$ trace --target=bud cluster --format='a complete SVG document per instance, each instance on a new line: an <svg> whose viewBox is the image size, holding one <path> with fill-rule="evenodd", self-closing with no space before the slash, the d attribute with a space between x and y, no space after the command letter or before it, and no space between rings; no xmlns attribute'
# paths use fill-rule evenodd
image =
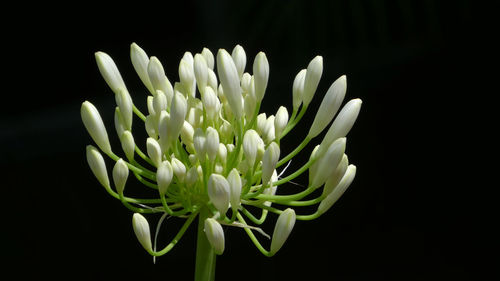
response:
<svg viewBox="0 0 500 281"><path fill-rule="evenodd" d="M360 111L361 99L352 99L340 110L346 91L346 77L342 76L334 81L324 96L307 136L297 148L283 157L279 143L301 119L315 95L323 70L322 56L315 57L308 66L297 74L293 83L293 110L291 116L282 105L274 115L258 114L267 87L269 78L269 63L264 52L258 53L253 60L252 73L246 72L247 57L243 48L238 45L230 53L221 48L215 55L207 48L196 54L185 52L179 64L179 82L170 82L159 59L148 55L137 44L132 43L130 53L133 67L150 94L147 98L147 114L143 114L135 105L115 63L107 53L97 52L95 56L100 73L114 94L116 102L114 125L120 140L123 157L118 156L111 147L107 131L97 109L88 101L83 102L81 109L82 121L97 147L87 145L87 161L93 173L106 191L133 211L133 229L142 246L152 255L159 256L169 251L197 216L204 212L204 231L216 254L222 254L225 248L222 224L243 227L252 241L263 254L271 257L282 247L291 232L296 220L312 220L323 214L338 200L354 179L357 167L348 163L346 152L346 138ZM159 252L153 249L148 222L142 214L158 213L187 219L172 242ZM278 177L277 169L287 162L329 126L327 133L303 166L285 177ZM246 219L259 226L266 220L268 212L279 214L268 251L262 246L252 230L260 229L248 224ZM153 192L153 198L134 198L124 196L129 173ZM287 190L286 184L306 171L309 173L309 182L302 192L291 194ZM112 170L113 188L109 179L105 161L99 150L116 162ZM148 136L145 141L134 139L132 130L144 126ZM318 206L313 214L296 214L295 208L312 205ZM248 210L248 206L260 208L262 213L257 216ZM142 122L134 125L134 114ZM285 209L273 207L273 203ZM322 187L322 191L314 192Z"/></svg>

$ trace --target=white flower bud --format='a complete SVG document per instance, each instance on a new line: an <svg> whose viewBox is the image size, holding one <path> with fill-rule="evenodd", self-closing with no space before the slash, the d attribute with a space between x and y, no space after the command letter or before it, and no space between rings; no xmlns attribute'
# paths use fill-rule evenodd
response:
<svg viewBox="0 0 500 281"><path fill-rule="evenodd" d="M177 178L180 182L183 182L186 174L186 168L184 164L179 160L176 158L172 158L171 161L171 165L174 173Z"/></svg>
<svg viewBox="0 0 500 281"><path fill-rule="evenodd" d="M340 162L342 158L345 151L346 141L345 137L338 139L329 146L327 151L323 154L319 153L320 157L309 169L309 173L310 185L312 188L316 188L324 184L328 177L333 173Z"/></svg>
<svg viewBox="0 0 500 281"><path fill-rule="evenodd" d="M144 50L137 45L136 43L132 43L130 50L130 55L133 66L136 72L145 86L147 87L151 94L154 94L154 88L150 81L147 69L149 62L149 58Z"/></svg>
<svg viewBox="0 0 500 281"><path fill-rule="evenodd" d="M347 86L346 81L346 76L344 75L339 78L331 85L323 99L314 119L313 123L310 128L308 135L309 138L313 138L320 134L333 118L337 112L341 105L345 95Z"/></svg>
<svg viewBox="0 0 500 281"><path fill-rule="evenodd" d="M253 66L253 72L255 91L255 95L257 102L262 101L267 87L269 75L269 64L266 56L264 52L259 52L255 58Z"/></svg>
<svg viewBox="0 0 500 281"><path fill-rule="evenodd" d="M219 76L220 82L224 90L224 95L226 98L233 113L238 120L241 117L242 111L242 104L240 82L239 75L233 60L227 51L223 49L220 49L217 55L217 68Z"/></svg>
<svg viewBox="0 0 500 281"><path fill-rule="evenodd" d="M193 142L194 130L192 126L189 122L184 122L183 126L180 133L182 142L188 147L193 145Z"/></svg>
<svg viewBox="0 0 500 281"><path fill-rule="evenodd" d="M222 227L219 222L218 223L215 219L209 218L207 218L204 223L204 230L207 238L210 243L216 254L220 255L223 253L225 245L224 233Z"/></svg>
<svg viewBox="0 0 500 281"><path fill-rule="evenodd" d="M127 159L131 160L135 158L134 157L135 144L133 136L131 132L127 130L128 131L124 131L120 138L122 148L127 158Z"/></svg>
<svg viewBox="0 0 500 281"><path fill-rule="evenodd" d="M349 164L348 162L348 158L346 154L344 154L341 161L334 171L328 178L325 183L323 190L323 195L327 195L332 192L332 191L338 184L344 175L346 171Z"/></svg>
<svg viewBox="0 0 500 281"><path fill-rule="evenodd" d="M203 48L201 55L204 57L207 63L208 68L212 70L214 69L214 56L212 52L207 48Z"/></svg>
<svg viewBox="0 0 500 281"><path fill-rule="evenodd" d="M91 145L86 146L86 156L88 164L97 180L107 189L111 188L109 180L107 173L105 162L101 154L98 149Z"/></svg>
<svg viewBox="0 0 500 281"><path fill-rule="evenodd" d="M195 76L193 68L193 64L191 64L184 59L181 59L179 66L179 77L180 81L184 88L184 89L188 91L188 96L190 96L194 97L194 89L192 86L194 82L195 84Z"/></svg>
<svg viewBox="0 0 500 281"><path fill-rule="evenodd" d="M256 101L254 96L249 94L247 94L244 99L244 110L246 119L249 121L252 119L256 106Z"/></svg>
<svg viewBox="0 0 500 281"><path fill-rule="evenodd" d="M275 118L274 115L272 115L268 117L264 125L262 132L262 136L265 143L269 143L275 139L275 133L274 122Z"/></svg>
<svg viewBox="0 0 500 281"><path fill-rule="evenodd" d="M212 173L210 176L208 181L207 186L208 195L210 200L218 211L224 216L229 206L230 200L230 189L228 181L221 175Z"/></svg>
<svg viewBox="0 0 500 281"><path fill-rule="evenodd" d="M112 58L107 54L103 52L95 52L95 56L99 71L106 82L113 92L116 94L121 90L126 90L126 86L116 65Z"/></svg>
<svg viewBox="0 0 500 281"><path fill-rule="evenodd" d="M156 115L156 112L154 108L154 97L152 96L148 96L147 99L147 105L148 113L151 115Z"/></svg>
<svg viewBox="0 0 500 281"><path fill-rule="evenodd" d="M224 171L224 167L219 163L215 163L214 170L215 173L218 174L222 174Z"/></svg>
<svg viewBox="0 0 500 281"><path fill-rule="evenodd" d="M281 105L276 114L274 121L275 139L280 139L282 133L286 126L288 122L288 118L289 118L287 109Z"/></svg>
<svg viewBox="0 0 500 281"><path fill-rule="evenodd" d="M206 135L201 128L197 128L194 133L193 140L194 146L194 150L195 148L197 158L202 162L206 161L205 160L206 150L207 152L206 144L207 140L206 139Z"/></svg>
<svg viewBox="0 0 500 281"><path fill-rule="evenodd" d="M172 86L170 82L165 74L163 67L160 61L155 57L151 57L147 69L149 78L153 87L155 91L160 90L165 94L167 98L168 104L171 104L171 100L173 95L173 90Z"/></svg>
<svg viewBox="0 0 500 281"><path fill-rule="evenodd" d="M158 119L158 127L159 143L161 148L163 152L167 152L170 146L169 136L169 132L168 132L170 116L166 111L161 111L159 116Z"/></svg>
<svg viewBox="0 0 500 281"><path fill-rule="evenodd" d="M272 142L265 151L262 161L262 177L261 175L263 185L267 185L276 167L276 165L279 159L280 153L280 149L276 142Z"/></svg>
<svg viewBox="0 0 500 281"><path fill-rule="evenodd" d="M321 77L323 69L323 58L320 56L316 56L309 64L307 68L307 72L304 79L304 83L302 97L302 101L305 106L309 105L315 93Z"/></svg>
<svg viewBox="0 0 500 281"><path fill-rule="evenodd" d="M223 120L222 124L219 128L220 138L223 139L227 140L230 139L233 131L232 124L225 120Z"/></svg>
<svg viewBox="0 0 500 281"><path fill-rule="evenodd" d="M304 82L307 70L306 69L302 69L296 76L293 83L293 107L294 111L297 111L299 107L302 102L303 91L304 87Z"/></svg>
<svg viewBox="0 0 500 281"><path fill-rule="evenodd" d="M129 174L129 170L125 162L120 158L116 163L114 166L112 173L114 184L115 182L115 187L118 193L121 194L123 193L127 179Z"/></svg>
<svg viewBox="0 0 500 281"><path fill-rule="evenodd" d="M226 162L227 156L227 150L226 146L222 143L219 143L218 156L218 157L223 164L227 163Z"/></svg>
<svg viewBox="0 0 500 281"><path fill-rule="evenodd" d="M256 131L262 134L264 130L265 124L266 126L267 117L265 113L262 113L258 115L256 121Z"/></svg>
<svg viewBox="0 0 500 281"><path fill-rule="evenodd" d="M245 133L243 139L243 150L246 160L250 167L252 167L255 163L257 156L257 151L259 147L259 145L263 146L263 142L262 140L256 131L252 129L245 131Z"/></svg>
<svg viewBox="0 0 500 281"><path fill-rule="evenodd" d="M188 188L194 185L198 179L198 175L197 166L192 166L187 172L185 179L185 182Z"/></svg>
<svg viewBox="0 0 500 281"><path fill-rule="evenodd" d="M85 127L92 138L97 145L104 153L108 154L112 153L111 148L108 137L107 132L102 119L97 109L90 102L86 101L82 103L81 110L81 117Z"/></svg>
<svg viewBox="0 0 500 281"><path fill-rule="evenodd" d="M153 106L154 112L158 112L159 113L162 111L166 111L168 106L168 101L166 96L161 90L157 90L154 97L152 99Z"/></svg>
<svg viewBox="0 0 500 281"><path fill-rule="evenodd" d="M342 109L337 116L330 127L323 140L321 144L328 144L334 141L339 138L345 137L348 133L354 124L356 120L359 113L362 102L360 99L353 99L348 102Z"/></svg>
<svg viewBox="0 0 500 281"><path fill-rule="evenodd" d="M148 135L150 137L155 139L158 138L158 129L159 127L158 120L157 116L153 115L149 115L147 116L146 117L145 124L145 128Z"/></svg>
<svg viewBox="0 0 500 281"><path fill-rule="evenodd" d="M159 167L162 161L162 152L159 144L156 140L152 138L148 138L146 142L147 146L147 153L149 157L156 167Z"/></svg>
<svg viewBox="0 0 500 281"><path fill-rule="evenodd" d="M208 120L215 121L220 105L220 103L214 91L211 87L207 86L204 91L201 95L203 106L206 112L207 118Z"/></svg>
<svg viewBox="0 0 500 281"><path fill-rule="evenodd" d="M118 136L121 136L126 129L125 128L123 120L119 107L116 107L115 110L114 119L114 123L116 131Z"/></svg>
<svg viewBox="0 0 500 281"><path fill-rule="evenodd" d="M234 49L233 50L231 55L234 62L240 78L240 80L242 76L246 65L246 60L247 60L245 51L244 50L240 45L236 45Z"/></svg>
<svg viewBox="0 0 500 281"><path fill-rule="evenodd" d="M169 187L173 177L173 169L170 163L171 162L164 160L158 167L157 171L156 178L158 185L158 189L160 193L160 195L164 196L168 188Z"/></svg>
<svg viewBox="0 0 500 281"><path fill-rule="evenodd" d="M170 119L168 123L167 130L167 135L170 142L174 141L178 138L184 124L185 119L187 111L187 102L185 97L179 92L175 92L172 102L170 112Z"/></svg>
<svg viewBox="0 0 500 281"><path fill-rule="evenodd" d="M216 158L219 147L219 136L217 130L209 126L206 130L206 142L205 146L207 155L210 161L213 162Z"/></svg>
<svg viewBox="0 0 500 281"><path fill-rule="evenodd" d="M138 240L145 250L149 252L152 252L152 245L150 233L150 228L147 220L142 215L138 213L134 213L132 221L134 232Z"/></svg>
<svg viewBox="0 0 500 281"><path fill-rule="evenodd" d="M194 57L194 73L199 92L202 93L207 86L208 80L208 68L207 63L204 57L200 54L196 54Z"/></svg>
<svg viewBox="0 0 500 281"><path fill-rule="evenodd" d="M282 212L279 216L275 226L272 238L271 245L270 254L273 255L281 248L289 236L294 226L296 219L296 215L294 209L288 208Z"/></svg>
<svg viewBox="0 0 500 281"><path fill-rule="evenodd" d="M350 164L348 167L344 175L338 184L324 200L322 200L318 207L318 212L320 215L326 212L330 208L331 208L336 201L342 196L345 191L350 185L354 179L356 172L356 166Z"/></svg>
<svg viewBox="0 0 500 281"><path fill-rule="evenodd" d="M208 71L208 80L207 85L213 89L215 92L218 88L218 82L217 77L215 73L212 69L209 68Z"/></svg>
<svg viewBox="0 0 500 281"><path fill-rule="evenodd" d="M252 80L252 76L247 72L244 72L241 78L241 87L243 91L248 93L250 90L250 88Z"/></svg>
<svg viewBox="0 0 500 281"><path fill-rule="evenodd" d="M118 106L120 110L120 115L121 115L124 127L127 130L131 130L132 125L133 111L133 105L132 100L129 94L126 90L118 90L118 91L115 95L115 99Z"/></svg>
<svg viewBox="0 0 500 281"><path fill-rule="evenodd" d="M233 168L227 177L227 180L229 184L230 192L230 203L234 213L235 212L236 212L240 204L240 200L242 189L242 183L241 178L239 172L236 168Z"/></svg>

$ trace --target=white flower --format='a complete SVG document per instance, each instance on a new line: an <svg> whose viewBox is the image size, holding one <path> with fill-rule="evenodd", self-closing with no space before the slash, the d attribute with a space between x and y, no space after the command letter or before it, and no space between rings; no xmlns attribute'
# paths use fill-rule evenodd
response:
<svg viewBox="0 0 500 281"><path fill-rule="evenodd" d="M276 223L273 234L271 244L271 249L270 251L271 255L275 254L283 245L287 239L291 232L295 224L296 219L296 215L294 209L288 208L282 212L279 217Z"/></svg>
<svg viewBox="0 0 500 281"><path fill-rule="evenodd" d="M134 213L132 221L134 232L141 245L149 252L152 252L152 246L149 225L147 221L141 214L137 213Z"/></svg>
<svg viewBox="0 0 500 281"><path fill-rule="evenodd" d="M223 230L221 225L216 220L211 218L207 218L205 221L204 226L204 230L207 238L210 243L216 254L220 255L223 253L225 245L225 239Z"/></svg>
<svg viewBox="0 0 500 281"><path fill-rule="evenodd" d="M127 166L124 161L120 158L116 163L113 169L113 180L115 184L116 189L119 194L123 193L128 176L129 172L129 170Z"/></svg>
<svg viewBox="0 0 500 281"><path fill-rule="evenodd" d="M107 132L102 119L97 109L90 102L86 101L82 103L81 110L81 117L85 127L94 141L97 145L104 153L108 154L112 153L111 148L108 137Z"/></svg>

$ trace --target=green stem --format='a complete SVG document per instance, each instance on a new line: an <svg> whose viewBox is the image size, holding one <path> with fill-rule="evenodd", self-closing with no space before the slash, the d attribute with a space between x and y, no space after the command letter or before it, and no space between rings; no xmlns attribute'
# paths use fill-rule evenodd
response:
<svg viewBox="0 0 500 281"><path fill-rule="evenodd" d="M200 212L198 220L198 231L196 256L195 277L195 281L211 281L215 280L215 275L216 255L213 249L208 240L204 231L204 223L206 218L210 217L210 212L207 207L203 207Z"/></svg>
<svg viewBox="0 0 500 281"><path fill-rule="evenodd" d="M290 153L285 157L283 158L277 163L276 168L281 166L287 162L297 154L310 142L311 138L307 137L299 144L300 145L296 148Z"/></svg>

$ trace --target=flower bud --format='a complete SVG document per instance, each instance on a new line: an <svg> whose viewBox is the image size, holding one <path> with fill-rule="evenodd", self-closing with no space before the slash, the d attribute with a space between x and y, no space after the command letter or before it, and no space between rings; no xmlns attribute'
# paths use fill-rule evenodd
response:
<svg viewBox="0 0 500 281"><path fill-rule="evenodd" d="M158 167L157 171L156 178L158 185L158 189L160 193L160 195L164 196L172 180L173 176L173 169L169 161L163 161Z"/></svg>
<svg viewBox="0 0 500 281"><path fill-rule="evenodd" d="M193 138L194 134L194 130L190 123L188 122L184 122L183 127L180 133L181 139L182 141L186 146L187 151L191 153L194 153Z"/></svg>
<svg viewBox="0 0 500 281"><path fill-rule="evenodd" d="M266 56L264 52L259 52L255 58L253 66L253 71L255 91L255 95L257 102L262 101L267 87L269 75L269 64Z"/></svg>
<svg viewBox="0 0 500 281"><path fill-rule="evenodd" d="M245 117L248 122L252 119L256 106L256 101L254 96L250 94L247 94L244 99L244 107Z"/></svg>
<svg viewBox="0 0 500 281"><path fill-rule="evenodd" d="M234 213L235 212L236 212L240 204L240 200L242 189L242 183L241 178L239 172L236 168L233 168L227 177L227 180L229 184L230 192L230 203Z"/></svg>
<svg viewBox="0 0 500 281"><path fill-rule="evenodd" d="M133 136L131 132L127 130L128 131L124 131L120 138L122 148L127 158L127 159L131 160L135 158L134 157L135 144Z"/></svg>
<svg viewBox="0 0 500 281"><path fill-rule="evenodd" d="M166 111L168 106L168 101L166 96L161 90L157 90L152 100L152 104L153 106L154 112L160 113L162 111Z"/></svg>
<svg viewBox="0 0 500 281"><path fill-rule="evenodd" d="M312 99L315 93L321 77L323 69L323 58L320 56L316 56L308 65L306 74L304 79L304 83L302 97L302 101L304 106L308 106Z"/></svg>
<svg viewBox="0 0 500 281"><path fill-rule="evenodd" d="M103 52L95 52L95 56L99 71L106 82L113 92L116 94L121 90L126 90L126 86L116 65L112 58L107 54Z"/></svg>
<svg viewBox="0 0 500 281"><path fill-rule="evenodd" d="M154 108L154 97L152 96L148 96L147 99L147 105L148 113L151 115L156 115L156 112Z"/></svg>
<svg viewBox="0 0 500 281"><path fill-rule="evenodd" d="M222 227L219 222L218 223L215 219L209 218L208 217L205 221L204 226L204 230L207 238L210 243L216 254L220 255L223 253L225 245L224 233Z"/></svg>
<svg viewBox="0 0 500 281"><path fill-rule="evenodd" d="M149 252L152 252L152 246L150 232L150 228L147 220L142 215L138 213L134 213L132 221L134 232L138 240L145 250Z"/></svg>
<svg viewBox="0 0 500 281"><path fill-rule="evenodd" d="M105 162L101 154L98 149L91 145L86 146L86 155L87 161L94 175L97 179L106 189L110 189L110 184L109 179L107 173Z"/></svg>
<svg viewBox="0 0 500 281"><path fill-rule="evenodd" d="M124 127L127 130L131 130L132 125L133 111L133 105L132 100L129 94L126 90L119 90L115 95L115 99L118 106L119 107Z"/></svg>
<svg viewBox="0 0 500 281"><path fill-rule="evenodd" d="M294 210L290 208L285 209L279 216L275 226L272 238L271 245L270 254L273 255L281 248L287 239L291 232L294 226L296 219L296 215Z"/></svg>
<svg viewBox="0 0 500 281"><path fill-rule="evenodd" d="M149 115L147 116L146 117L145 124L145 128L147 133L149 137L156 139L158 138L158 129L159 127L158 120L157 116L153 115Z"/></svg>
<svg viewBox="0 0 500 281"><path fill-rule="evenodd" d="M200 54L196 54L194 57L194 73L199 92L202 93L205 89L207 87L208 79L208 68L207 63L204 57Z"/></svg>
<svg viewBox="0 0 500 281"><path fill-rule="evenodd" d="M121 136L126 129L125 128L123 120L119 107L116 107L115 110L114 119L114 123L116 131L118 136Z"/></svg>
<svg viewBox="0 0 500 281"><path fill-rule="evenodd" d="M207 156L212 163L216 158L219 147L219 136L217 130L209 126L206 130L206 144L205 144Z"/></svg>
<svg viewBox="0 0 500 281"><path fill-rule="evenodd" d="M280 149L276 142L272 142L265 151L262 161L262 183L263 185L267 185L276 167L276 165L279 159L280 153Z"/></svg>
<svg viewBox="0 0 500 281"><path fill-rule="evenodd" d="M324 154L320 153L320 157L309 169L309 173L310 185L312 188L316 188L324 184L328 177L333 173L340 162L342 158L345 151L346 141L345 137L338 139L329 146L327 151Z"/></svg>
<svg viewBox="0 0 500 281"><path fill-rule="evenodd" d="M293 111L297 111L299 107L302 102L303 91L304 87L304 81L306 74L307 70L306 69L302 69L296 76L293 83Z"/></svg>
<svg viewBox="0 0 500 281"><path fill-rule="evenodd" d="M169 142L173 142L178 138L184 124L185 119L187 111L187 101L185 97L179 92L175 92L172 102L170 112L170 119L168 123L167 130L167 135Z"/></svg>
<svg viewBox="0 0 500 281"><path fill-rule="evenodd" d="M184 59L181 59L179 66L179 77L181 84L182 84L184 89L188 91L188 96L190 96L194 97L195 87L192 86L195 85L196 81L195 80L195 76L193 68L193 62L190 63Z"/></svg>
<svg viewBox="0 0 500 281"><path fill-rule="evenodd" d="M198 175L197 166L192 166L187 172L185 179L185 182L188 188L194 185L198 179Z"/></svg>
<svg viewBox="0 0 500 281"><path fill-rule="evenodd" d="M267 118L267 117L265 113L262 113L258 115L256 121L256 131L262 134L263 134L264 128L266 124Z"/></svg>
<svg viewBox="0 0 500 281"><path fill-rule="evenodd" d="M207 63L208 68L212 70L214 69L214 56L212 52L207 48L203 48L201 55L204 57Z"/></svg>
<svg viewBox="0 0 500 281"><path fill-rule="evenodd" d="M230 189L228 181L222 175L216 174L211 174L208 181L207 186L208 195L210 200L215 207L220 213L221 215L225 215L229 206L230 196Z"/></svg>
<svg viewBox="0 0 500 281"><path fill-rule="evenodd" d="M114 166L112 173L114 184L115 182L115 187L118 193L121 194L123 193L127 179L129 174L129 170L125 162L120 158L116 163Z"/></svg>
<svg viewBox="0 0 500 281"><path fill-rule="evenodd" d="M161 148L163 152L167 152L170 146L169 136L169 132L168 132L170 116L166 111L161 111L158 118L158 127L159 143Z"/></svg>
<svg viewBox="0 0 500 281"><path fill-rule="evenodd" d="M183 182L186 174L186 168L184 164L179 160L176 158L172 158L171 161L171 165L174 173L177 178L180 182Z"/></svg>
<svg viewBox="0 0 500 281"><path fill-rule="evenodd" d="M250 86L252 82L252 77L248 72L244 72L241 78L241 87L243 91L248 93L250 90Z"/></svg>
<svg viewBox="0 0 500 281"><path fill-rule="evenodd" d="M140 78L143 83L147 88L151 94L154 94L154 89L149 78L148 72L147 70L149 62L149 58L144 50L137 45L136 43L132 43L130 50L130 55L133 66L136 72Z"/></svg>
<svg viewBox="0 0 500 281"><path fill-rule="evenodd" d="M289 118L287 109L285 107L281 106L278 110L275 117L274 121L275 139L279 140L281 137L281 135L286 126L288 122L288 118Z"/></svg>
<svg viewBox="0 0 500 281"><path fill-rule="evenodd" d="M171 104L171 100L174 92L172 86L170 82L166 76L162 65L160 61L155 57L151 57L147 69L149 78L153 87L155 91L160 89L164 93L167 98L168 104Z"/></svg>
<svg viewBox="0 0 500 281"><path fill-rule="evenodd" d="M331 143L339 138L345 137L348 133L356 120L359 113L362 102L360 99L353 99L346 104L339 113L333 122L325 136L321 144L327 144Z"/></svg>
<svg viewBox="0 0 500 281"><path fill-rule="evenodd" d="M161 148L159 144L156 140L152 138L148 138L146 143L147 145L147 153L149 157L153 163L156 167L159 167L162 161L162 153Z"/></svg>
<svg viewBox="0 0 500 281"><path fill-rule="evenodd" d="M269 143L275 139L275 132L274 123L275 117L272 115L268 117L264 125L262 132L262 136L265 143Z"/></svg>
<svg viewBox="0 0 500 281"><path fill-rule="evenodd" d="M247 61L246 55L244 50L240 45L236 45L234 49L233 50L231 55L237 70L240 80L242 76L246 65L246 59Z"/></svg>
<svg viewBox="0 0 500 281"><path fill-rule="evenodd" d="M324 200L322 200L318 207L318 214L322 214L326 212L330 208L331 208L336 201L342 196L345 191L350 185L354 179L356 172L356 166L350 164L348 167L344 175L338 184Z"/></svg>
<svg viewBox="0 0 500 281"><path fill-rule="evenodd" d="M223 49L220 49L217 55L217 68L221 85L222 85L225 96L233 113L238 120L241 116L242 112L242 104L240 82L239 75L233 60L227 51Z"/></svg>
<svg viewBox="0 0 500 281"><path fill-rule="evenodd" d="M320 134L333 118L337 112L341 105L345 95L347 86L346 81L346 77L347 76L343 75L334 82L330 87L323 99L314 119L313 123L310 128L308 135L309 138L313 138Z"/></svg>
<svg viewBox="0 0 500 281"><path fill-rule="evenodd" d="M206 161L205 160L206 150L206 136L205 134L201 128L197 128L194 133L193 140L194 146L194 150L195 148L197 158L202 162Z"/></svg>
<svg viewBox="0 0 500 281"><path fill-rule="evenodd" d="M223 120L222 124L219 128L220 138L224 140L224 139L226 140L230 139L233 131L232 124L225 120Z"/></svg>
<svg viewBox="0 0 500 281"><path fill-rule="evenodd" d="M112 153L111 148L108 137L107 132L102 119L97 109L90 102L86 101L82 103L81 110L81 117L85 127L94 141L97 145L104 153L108 154Z"/></svg>
<svg viewBox="0 0 500 281"><path fill-rule="evenodd" d="M257 156L257 151L259 146L262 142L262 146L263 146L263 142L256 131L252 129L251 129L245 132L243 139L243 150L246 160L250 167L252 167L255 163Z"/></svg>
<svg viewBox="0 0 500 281"><path fill-rule="evenodd" d="M214 91L211 87L207 86L201 95L203 106L206 112L207 118L210 121L215 121L220 105L220 103Z"/></svg>
<svg viewBox="0 0 500 281"><path fill-rule="evenodd" d="M323 195L327 195L332 192L332 191L338 184L344 175L346 171L349 164L348 163L348 158L346 154L344 154L341 161L334 171L328 178L325 183L323 190Z"/></svg>
<svg viewBox="0 0 500 281"><path fill-rule="evenodd" d="M225 164L226 163L227 155L227 150L226 146L222 143L219 143L218 155L218 159L219 157L221 163Z"/></svg>
<svg viewBox="0 0 500 281"><path fill-rule="evenodd" d="M217 77L215 73L212 69L209 68L208 71L208 80L207 85L213 89L215 92L218 88L218 82Z"/></svg>

